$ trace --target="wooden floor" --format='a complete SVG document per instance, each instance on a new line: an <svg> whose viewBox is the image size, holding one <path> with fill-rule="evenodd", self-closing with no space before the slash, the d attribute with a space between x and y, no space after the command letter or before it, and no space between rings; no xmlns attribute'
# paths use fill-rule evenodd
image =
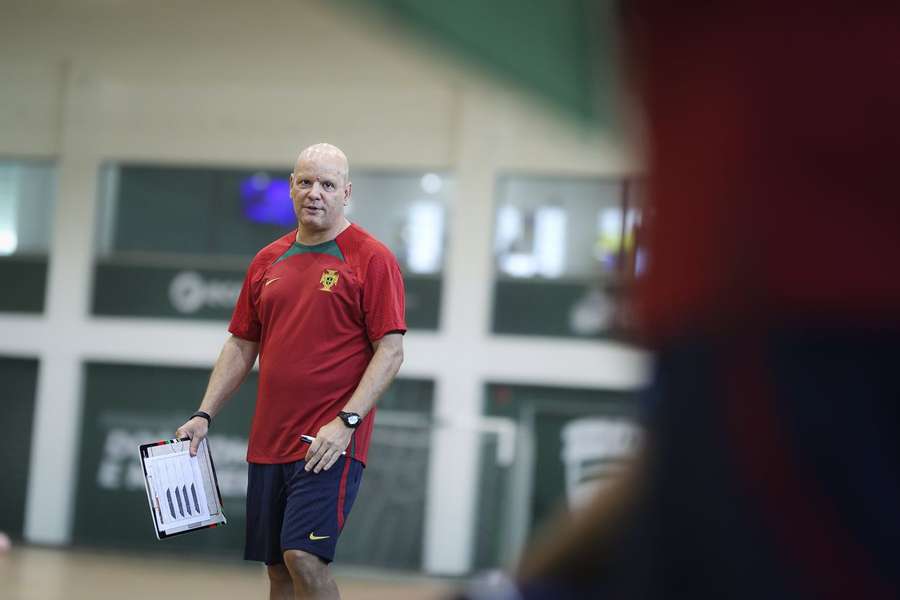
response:
<svg viewBox="0 0 900 600"><path fill-rule="evenodd" d="M211 599L266 599L268 589L263 567L249 563L230 563L225 565L194 559L179 561L175 559L79 550L14 546L12 550L0 555L0 600L104 600L108 599L153 600L169 597L178 597L192 600ZM444 599L452 588L446 582L420 577L394 575L377 571L362 571L348 567L334 570L344 600L379 600Z"/></svg>

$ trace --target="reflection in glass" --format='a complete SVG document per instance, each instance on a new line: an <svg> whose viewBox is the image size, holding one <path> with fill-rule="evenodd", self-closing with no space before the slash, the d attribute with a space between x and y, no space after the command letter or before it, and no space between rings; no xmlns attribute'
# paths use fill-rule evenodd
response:
<svg viewBox="0 0 900 600"><path fill-rule="evenodd" d="M135 165L108 165L102 174L101 233L97 248L101 256L170 255L212 256L240 258L239 264L271 241L297 226L290 195L288 173L268 170L247 170ZM353 191L347 213L349 219L363 227L391 248L405 269L418 274L438 274L443 268L446 209L453 185L452 178L435 173L401 174L358 171L352 174Z"/></svg>
<svg viewBox="0 0 900 600"><path fill-rule="evenodd" d="M242 211L245 217L252 222L276 225L289 228L296 224L296 218L290 198L290 183L288 179L278 178L271 178L268 173L260 171L245 179L241 184Z"/></svg>
<svg viewBox="0 0 900 600"><path fill-rule="evenodd" d="M3 223L5 215L0 215L0 255L9 255L14 253L18 245L18 238L13 226L15 225L10 223L11 219L10 219Z"/></svg>
<svg viewBox="0 0 900 600"><path fill-rule="evenodd" d="M360 225L389 247L394 253L406 275L438 276L443 271L445 248L447 211L454 189L454 180L445 174L430 173L422 174L399 174L356 171L350 175L353 185L348 214L349 220Z"/></svg>
<svg viewBox="0 0 900 600"><path fill-rule="evenodd" d="M598 232L595 255L600 262L605 273L613 273L616 269L622 238L622 213L619 207L601 209L598 213L597 226Z"/></svg>
<svg viewBox="0 0 900 600"><path fill-rule="evenodd" d="M622 228L623 218L622 183L611 181L541 177L515 176L501 179L498 186L499 198L495 236L498 270L501 277L561 279L588 279L614 272L618 266L623 234Z"/></svg>
<svg viewBox="0 0 900 600"><path fill-rule="evenodd" d="M53 168L47 164L27 162L0 161L0 257L16 254L46 255L49 249L50 227L53 218L54 188Z"/></svg>
<svg viewBox="0 0 900 600"><path fill-rule="evenodd" d="M43 311L46 289L48 259L55 201L55 187L54 166L45 163L26 161L0 161L0 280L15 283L5 287L0 297L0 311L39 313Z"/></svg>
<svg viewBox="0 0 900 600"><path fill-rule="evenodd" d="M444 217L443 207L435 202L422 201L411 206L409 213L408 231L409 231L405 257L408 268L412 273L432 274L440 271L442 264Z"/></svg>
<svg viewBox="0 0 900 600"><path fill-rule="evenodd" d="M497 270L493 327L495 332L567 336L602 336L621 328L628 319L621 301L623 290L646 261L638 239L642 216L632 182L581 178L529 176L509 176L499 179L494 247Z"/></svg>
<svg viewBox="0 0 900 600"><path fill-rule="evenodd" d="M534 214L534 252L537 263L537 274L550 278L556 278L561 276L565 270L566 244L565 246L566 214L563 208L556 206L545 206L537 209Z"/></svg>
<svg viewBox="0 0 900 600"><path fill-rule="evenodd" d="M563 207L553 206L539 207L526 214L518 207L507 205L499 209L495 246L498 253L500 270L508 276L519 278L526 278L538 276L549 278L557 278L564 274L566 251L565 241L567 216Z"/></svg>

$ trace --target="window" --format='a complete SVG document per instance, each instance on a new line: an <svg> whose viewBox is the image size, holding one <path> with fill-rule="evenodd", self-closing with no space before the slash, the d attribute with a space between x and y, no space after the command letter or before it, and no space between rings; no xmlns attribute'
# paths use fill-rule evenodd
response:
<svg viewBox="0 0 900 600"><path fill-rule="evenodd" d="M0 298L0 311L43 312L47 270L47 258L51 236L55 194L55 178L53 166L47 163L19 161L0 161L0 278L5 281L14 282Z"/></svg>
<svg viewBox="0 0 900 600"><path fill-rule="evenodd" d="M494 242L497 278L495 283L493 330L498 333L591 337L610 335L623 327L627 318L620 303L622 286L637 272L637 237L642 217L635 184L625 181L559 177L509 176L499 180Z"/></svg>
<svg viewBox="0 0 900 600"><path fill-rule="evenodd" d="M288 171L132 165L110 165L102 171L101 218L93 308L95 314L156 316L228 320L248 263L258 250L297 226L289 193ZM392 249L403 267L407 288L407 318L410 328L437 329L444 253L446 209L453 185L452 179L439 173L389 173L354 171L352 199L347 217L369 231Z"/></svg>

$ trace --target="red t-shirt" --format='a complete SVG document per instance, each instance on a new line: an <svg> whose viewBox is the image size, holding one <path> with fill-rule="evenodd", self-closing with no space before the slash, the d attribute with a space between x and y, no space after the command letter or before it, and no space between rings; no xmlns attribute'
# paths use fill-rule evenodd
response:
<svg viewBox="0 0 900 600"><path fill-rule="evenodd" d="M397 261L388 248L353 223L332 241L308 247L296 242L296 230L263 248L251 262L228 330L235 336L260 343L260 372L257 403L250 434L247 458L248 462L276 464L304 459L308 445L300 441L301 433L315 436L320 427L336 418L356 388L373 355L372 343L390 332L406 332L403 282ZM353 434L347 455L365 463L375 415L373 408Z"/></svg>
<svg viewBox="0 0 900 600"><path fill-rule="evenodd" d="M714 332L787 320L883 326L896 322L900 300L900 278L895 275L900 257L900 213L897 189L900 148L900 21L895 10L861 10L849 3L780 3L763 9L758 2L678 3L661 0L635 0L629 3L641 24L631 39L636 52L636 81L645 110L651 203L655 210L649 234L649 267L638 297L647 335L657 343L689 333Z"/></svg>

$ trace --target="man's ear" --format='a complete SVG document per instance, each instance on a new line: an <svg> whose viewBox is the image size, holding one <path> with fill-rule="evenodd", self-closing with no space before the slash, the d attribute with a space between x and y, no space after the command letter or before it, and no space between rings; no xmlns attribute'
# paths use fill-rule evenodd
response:
<svg viewBox="0 0 900 600"><path fill-rule="evenodd" d="M351 197L352 193L352 183L348 182L344 189L344 203L346 206Z"/></svg>

